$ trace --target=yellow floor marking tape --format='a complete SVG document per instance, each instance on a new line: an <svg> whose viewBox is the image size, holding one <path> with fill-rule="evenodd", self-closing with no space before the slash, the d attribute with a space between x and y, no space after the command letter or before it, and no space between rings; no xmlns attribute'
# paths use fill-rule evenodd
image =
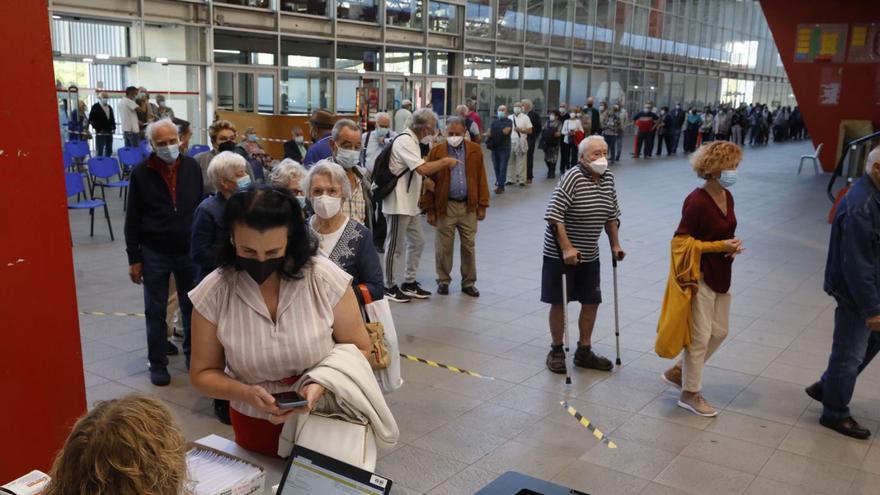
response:
<svg viewBox="0 0 880 495"><path fill-rule="evenodd" d="M411 361L422 363L430 366L447 370L453 372L463 374L477 378L490 380L494 380L494 377L485 376L475 372L448 365L406 354L401 353L400 356Z"/></svg>
<svg viewBox="0 0 880 495"><path fill-rule="evenodd" d="M114 312L109 312L87 311L80 311L80 314L84 315L99 316L105 316L128 317L145 317L145 313L136 313Z"/></svg>
<svg viewBox="0 0 880 495"><path fill-rule="evenodd" d="M607 445L608 448L613 449L618 448L616 444L605 436L606 435L599 430L586 418L579 413L575 408L571 406L565 401L561 401L560 405L582 425L588 429L593 435L595 437L603 443Z"/></svg>

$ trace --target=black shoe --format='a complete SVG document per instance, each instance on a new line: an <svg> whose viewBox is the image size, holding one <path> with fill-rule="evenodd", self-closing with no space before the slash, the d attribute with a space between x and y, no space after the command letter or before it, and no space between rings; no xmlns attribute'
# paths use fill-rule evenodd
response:
<svg viewBox="0 0 880 495"><path fill-rule="evenodd" d="M385 298L395 302L402 303L406 303L411 301L411 298L402 292L400 288L396 285L385 289Z"/></svg>
<svg viewBox="0 0 880 495"><path fill-rule="evenodd" d="M448 295L449 293L449 285L444 283L439 283L438 286L437 290L437 294L442 295Z"/></svg>
<svg viewBox="0 0 880 495"><path fill-rule="evenodd" d="M472 297L477 298L480 296L480 292L478 290L475 286L471 286L467 287L463 287L462 289L462 293Z"/></svg>
<svg viewBox="0 0 880 495"><path fill-rule="evenodd" d="M823 386L821 381L818 381L806 388L805 391L808 396L817 402L822 403L823 399Z"/></svg>
<svg viewBox="0 0 880 495"><path fill-rule="evenodd" d="M871 432L857 423L855 419L851 417L839 420L828 418L825 415L821 416L819 421L821 425L825 427L847 436L858 439L866 439L870 437Z"/></svg>
<svg viewBox="0 0 880 495"><path fill-rule="evenodd" d="M229 401L225 400L218 399L214 399L214 413L218 420L222 423L226 425L231 425L231 422L229 408Z"/></svg>
<svg viewBox="0 0 880 495"><path fill-rule="evenodd" d="M179 350L177 346L172 342L171 341L167 341L167 347L166 354L169 356L179 355Z"/></svg>
<svg viewBox="0 0 880 495"><path fill-rule="evenodd" d="M546 366L552 373L562 374L566 373L566 368L565 353L561 345L559 346L552 346L551 350L548 354L546 360Z"/></svg>
<svg viewBox="0 0 880 495"><path fill-rule="evenodd" d="M174 339L182 342L184 339L184 335L182 330L179 330L175 327L173 327L172 332L172 338Z"/></svg>
<svg viewBox="0 0 880 495"><path fill-rule="evenodd" d="M409 283L405 283L400 286L401 291L406 295L412 298L421 299L426 299L430 297L432 293L423 289L418 282L413 282Z"/></svg>
<svg viewBox="0 0 880 495"><path fill-rule="evenodd" d="M613 365L611 361L592 352L591 346L581 346L579 345L575 354L573 361L576 366L580 367L605 371L609 371L613 369Z"/></svg>
<svg viewBox="0 0 880 495"><path fill-rule="evenodd" d="M155 368L155 369L151 367L149 371L150 375L150 380L153 385L158 386L165 386L169 385L171 378L169 373L167 367L159 368Z"/></svg>

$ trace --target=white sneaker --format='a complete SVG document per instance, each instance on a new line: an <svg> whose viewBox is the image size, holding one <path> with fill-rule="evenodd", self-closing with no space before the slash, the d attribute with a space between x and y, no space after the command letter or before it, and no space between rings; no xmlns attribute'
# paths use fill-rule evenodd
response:
<svg viewBox="0 0 880 495"><path fill-rule="evenodd" d="M697 393L691 399L687 400L682 396L677 403L677 405L697 415L704 417L714 417L718 415L718 411L709 404L701 394Z"/></svg>

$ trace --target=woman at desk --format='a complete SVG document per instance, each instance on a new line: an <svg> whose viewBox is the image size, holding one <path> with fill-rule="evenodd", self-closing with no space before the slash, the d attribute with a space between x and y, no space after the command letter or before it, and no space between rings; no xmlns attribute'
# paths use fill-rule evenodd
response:
<svg viewBox="0 0 880 495"><path fill-rule="evenodd" d="M308 406L290 410L280 410L271 394L292 390L302 375L329 355L336 344L353 344L367 356L370 344L351 285L351 277L326 258L317 256L297 199L281 188L261 187L239 192L229 198L224 216L231 240L219 253L219 268L207 276L190 294L193 304L193 350L190 375L194 387L208 396L231 401L230 415L236 443L249 450L276 457L283 425L292 415L309 411L326 391L319 383L310 383L298 390L309 402Z"/></svg>

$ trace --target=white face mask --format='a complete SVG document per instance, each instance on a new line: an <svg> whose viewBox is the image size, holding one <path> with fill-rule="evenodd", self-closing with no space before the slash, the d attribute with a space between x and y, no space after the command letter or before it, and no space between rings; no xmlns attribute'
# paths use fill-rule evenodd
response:
<svg viewBox="0 0 880 495"><path fill-rule="evenodd" d="M304 141L304 137L302 136L295 136L294 139L295 143L300 144L302 144Z"/></svg>
<svg viewBox="0 0 880 495"><path fill-rule="evenodd" d="M559 110L560 114L565 115L567 112L568 114L567 109L566 107L560 107Z"/></svg>
<svg viewBox="0 0 880 495"><path fill-rule="evenodd" d="M330 195L323 195L311 198L311 204L312 204L316 214L321 218L326 220L335 217L339 212L341 208L341 198L329 196Z"/></svg>
<svg viewBox="0 0 880 495"><path fill-rule="evenodd" d="M339 148L336 153L336 162L340 165L345 169L351 169L357 165L360 157L360 153L358 151Z"/></svg>
<svg viewBox="0 0 880 495"><path fill-rule="evenodd" d="M607 169L608 163L606 158L602 157L589 163L588 165L589 169L598 175L603 175Z"/></svg>
<svg viewBox="0 0 880 495"><path fill-rule="evenodd" d="M464 138L463 136L448 136L447 139L448 144L454 148L456 148L460 146L463 142Z"/></svg>
<svg viewBox="0 0 880 495"><path fill-rule="evenodd" d="M553 114L552 113L549 117L549 119L551 122L556 120L556 116Z"/></svg>
<svg viewBox="0 0 880 495"><path fill-rule="evenodd" d="M435 136L434 134L430 134L421 138L420 142L423 144L427 145L431 145L433 143Z"/></svg>

